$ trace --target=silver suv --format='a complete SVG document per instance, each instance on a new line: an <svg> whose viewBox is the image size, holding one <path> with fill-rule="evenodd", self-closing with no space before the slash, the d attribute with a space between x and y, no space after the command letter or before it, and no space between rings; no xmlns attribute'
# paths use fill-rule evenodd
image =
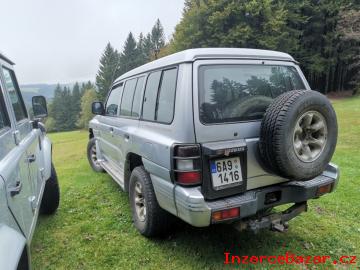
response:
<svg viewBox="0 0 360 270"><path fill-rule="evenodd" d="M193 226L202 227L223 222L232 223L239 229L256 230L266 228L282 231L287 228L287 221L307 210L307 200L319 197L334 190L339 179L338 167L329 163L334 152L337 138L337 125L335 112L326 97L310 88L298 64L290 55L280 52L250 49L211 48L187 50L165 57L137 68L119 77L114 83L105 103L93 102L92 112L97 115L90 122L88 156L90 164L95 171L106 171L129 194L134 224L142 235L152 236L164 233L176 216ZM277 205L293 203L291 207L283 212L270 211Z"/></svg>
<svg viewBox="0 0 360 270"><path fill-rule="evenodd" d="M46 214L53 214L59 206L59 188L56 173L52 163L52 145L45 133L45 129L39 120L47 115L46 101L44 97L40 96L33 97L32 103L35 120L30 122L13 69L13 64L10 60L0 53L0 266L1 270L14 269L30 269L30 244L39 212Z"/></svg>

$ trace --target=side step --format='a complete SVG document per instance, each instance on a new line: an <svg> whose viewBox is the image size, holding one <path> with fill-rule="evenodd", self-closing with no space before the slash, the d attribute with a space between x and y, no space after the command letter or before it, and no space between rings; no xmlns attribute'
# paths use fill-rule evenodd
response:
<svg viewBox="0 0 360 270"><path fill-rule="evenodd" d="M123 172L110 164L110 162L105 160L100 161L100 163L104 169L114 180L114 181L118 183L122 189L123 190L125 190L124 183Z"/></svg>
<svg viewBox="0 0 360 270"><path fill-rule="evenodd" d="M268 229L280 232L285 232L288 228L288 221L292 219L302 213L307 211L307 202L303 202L301 203L297 203L292 206L286 210L282 212L269 214L258 218L242 220L233 224L233 225L238 231L249 230L253 231L255 233L262 229Z"/></svg>

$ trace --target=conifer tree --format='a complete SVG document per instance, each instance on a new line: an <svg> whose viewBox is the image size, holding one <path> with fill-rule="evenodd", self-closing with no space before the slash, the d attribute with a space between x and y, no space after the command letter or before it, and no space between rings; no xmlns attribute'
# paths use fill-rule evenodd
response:
<svg viewBox="0 0 360 270"><path fill-rule="evenodd" d="M138 66L139 58L139 51L137 48L137 43L132 33L130 32L124 44L123 50L121 54L121 73L125 73L130 70L133 69Z"/></svg>
<svg viewBox="0 0 360 270"><path fill-rule="evenodd" d="M157 19L157 20L151 31L151 39L153 54L155 59L157 59L160 51L165 45L165 41L164 30L162 25L159 19Z"/></svg>
<svg viewBox="0 0 360 270"><path fill-rule="evenodd" d="M96 79L97 92L99 100L104 101L112 84L117 77L121 74L120 65L120 56L118 52L112 47L110 43L108 43L102 56L100 60L100 65L99 70L97 74Z"/></svg>

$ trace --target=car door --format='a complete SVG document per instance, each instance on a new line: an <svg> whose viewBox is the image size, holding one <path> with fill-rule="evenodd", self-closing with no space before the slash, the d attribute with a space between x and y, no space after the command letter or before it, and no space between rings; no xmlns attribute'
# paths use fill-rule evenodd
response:
<svg viewBox="0 0 360 270"><path fill-rule="evenodd" d="M120 105L119 117L113 121L113 125L114 129L113 136L113 144L117 146L117 163L122 173L124 172L124 168L125 164L126 156L128 149L132 145L133 135L137 132L139 124L139 118L140 108L142 101L142 92L145 79L145 75L140 77L127 80L124 87Z"/></svg>
<svg viewBox="0 0 360 270"><path fill-rule="evenodd" d="M110 162L112 166L117 166L118 156L118 149L116 143L114 143L114 122L118 116L119 112L119 106L121 98L123 87L122 83L113 87L108 97L105 107L105 115L100 117L99 125L98 126L100 135L99 138L99 143L101 154L105 159L106 161Z"/></svg>
<svg viewBox="0 0 360 270"><path fill-rule="evenodd" d="M4 83L5 89L2 90L4 105L7 109L8 115L11 125L10 129L4 134L7 141L8 145L4 146L6 149L4 158L1 161L0 170L2 178L4 179L7 191L7 198L10 210L15 217L25 236L29 239L33 229L34 220L34 202L36 198L36 186L30 177L29 168L29 155L28 150L34 139L31 133L32 129L28 119L26 109L23 101L20 92L14 73L10 68L3 66L0 69L1 77Z"/></svg>

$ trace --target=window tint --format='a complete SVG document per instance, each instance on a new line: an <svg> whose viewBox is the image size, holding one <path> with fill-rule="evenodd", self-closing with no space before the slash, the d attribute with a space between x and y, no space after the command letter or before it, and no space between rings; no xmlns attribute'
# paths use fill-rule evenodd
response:
<svg viewBox="0 0 360 270"><path fill-rule="evenodd" d="M169 123L172 121L174 112L174 104L176 85L177 73L177 69L172 69L163 71L160 90L159 91L159 95L156 116L156 120L160 122Z"/></svg>
<svg viewBox="0 0 360 270"><path fill-rule="evenodd" d="M4 127L8 127L10 126L9 119L8 119L5 105L1 92L1 87L0 90L0 130L4 128Z"/></svg>
<svg viewBox="0 0 360 270"><path fill-rule="evenodd" d="M157 94L161 75L161 71L156 71L158 72L151 73L148 78L147 81L145 92L143 107L143 119L146 120L155 120L155 113Z"/></svg>
<svg viewBox="0 0 360 270"><path fill-rule="evenodd" d="M22 99L20 93L15 77L14 72L6 68L3 68L3 72L5 81L6 88L9 94L14 111L16 120L19 121L23 120L23 119L27 118L27 115L25 107Z"/></svg>
<svg viewBox="0 0 360 270"><path fill-rule="evenodd" d="M120 101L121 92L123 87L122 83L121 85L113 89L112 90L108 98L106 105L105 114L111 116L116 116L117 114Z"/></svg>
<svg viewBox="0 0 360 270"><path fill-rule="evenodd" d="M125 116L131 116L131 109L134 95L137 79L135 79L137 78L126 81L124 88L120 109L120 115Z"/></svg>
<svg viewBox="0 0 360 270"><path fill-rule="evenodd" d="M264 65L212 65L210 66L201 66L199 69L199 92L200 120L204 123L217 123L243 121L261 119L272 99L285 92L296 89L305 89L304 85L296 69L292 66Z"/></svg>
<svg viewBox="0 0 360 270"><path fill-rule="evenodd" d="M142 102L141 97L145 77L140 77L137 82L132 107L132 111L131 115L134 117L139 117L140 111L140 107Z"/></svg>

